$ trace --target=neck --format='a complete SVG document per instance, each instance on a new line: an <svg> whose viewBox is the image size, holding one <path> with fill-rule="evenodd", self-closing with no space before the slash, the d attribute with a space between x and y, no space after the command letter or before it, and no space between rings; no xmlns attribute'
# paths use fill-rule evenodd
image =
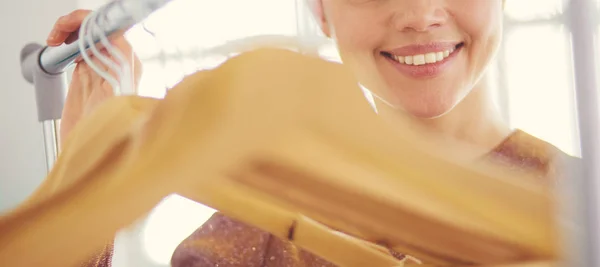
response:
<svg viewBox="0 0 600 267"><path fill-rule="evenodd" d="M470 92L470 93L465 99L450 112L437 118L431 119L414 118L410 119L418 126L427 132L435 135L442 142L446 144L466 146L464 151L469 151L467 158L475 158L487 153L496 147L512 133L512 131L501 117L500 113L493 100L492 91L485 78ZM377 104L378 108L382 114L380 107L384 104ZM391 114L397 114L398 110L393 110ZM387 112L383 110L384 115Z"/></svg>

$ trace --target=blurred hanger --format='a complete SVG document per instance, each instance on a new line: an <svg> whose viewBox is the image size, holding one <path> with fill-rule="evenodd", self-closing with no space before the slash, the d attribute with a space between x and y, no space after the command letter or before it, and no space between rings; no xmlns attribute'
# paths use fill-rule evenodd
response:
<svg viewBox="0 0 600 267"><path fill-rule="evenodd" d="M7 266L34 266L42 262L47 266L67 266L86 257L122 228L148 212L166 196L176 193L212 207L228 215L264 229L340 266L356 267L373 266L391 267L404 265L368 243L381 243L422 260L424 265L485 266L542 261L555 262L559 256L554 229L551 198L548 189L521 173L516 173L489 165L467 166L448 159L457 153L428 143L432 138L423 139L423 133L412 132L406 123L390 124L374 114L351 75L343 66L281 49L260 49L232 58L218 68L188 76L162 100L145 100L140 97L118 97L106 103L75 129L51 175L71 180L71 184L59 193L3 217L0 223L0 265Z"/></svg>
<svg viewBox="0 0 600 267"><path fill-rule="evenodd" d="M111 7L110 4L90 13L84 20L80 28L79 33L78 45L83 59L92 69L109 83L112 87L115 95L130 95L135 94L135 88L133 74L133 68L128 57L130 58L134 55L126 55L112 44L108 39L104 29L108 24L103 12ZM104 65L100 65L92 59L85 50L90 47L90 54L99 60ZM99 45L105 50L109 56L104 55L98 47ZM99 44L97 45L93 37L94 35L99 36ZM103 70L104 66L107 70Z"/></svg>

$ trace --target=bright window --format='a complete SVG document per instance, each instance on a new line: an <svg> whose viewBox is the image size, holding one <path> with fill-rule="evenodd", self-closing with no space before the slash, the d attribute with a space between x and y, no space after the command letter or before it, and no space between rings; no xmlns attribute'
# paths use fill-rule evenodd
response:
<svg viewBox="0 0 600 267"><path fill-rule="evenodd" d="M505 94L505 113L511 125L549 142L571 155L580 155L575 101L572 70L572 61L570 49L570 33L566 25L566 16L562 15L568 0L530 0L526 1L508 0L506 7L507 17L505 31L505 43L499 59L499 67L502 71L499 82L501 92Z"/></svg>
<svg viewBox="0 0 600 267"><path fill-rule="evenodd" d="M523 21L527 21L543 19L549 19L554 18L558 15L562 14L568 1L569 0L529 0L525 1L513 0L506 0L505 7L506 14L509 19L513 19Z"/></svg>

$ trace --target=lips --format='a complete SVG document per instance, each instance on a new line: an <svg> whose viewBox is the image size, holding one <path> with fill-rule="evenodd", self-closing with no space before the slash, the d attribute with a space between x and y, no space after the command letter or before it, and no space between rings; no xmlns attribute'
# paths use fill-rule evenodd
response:
<svg viewBox="0 0 600 267"><path fill-rule="evenodd" d="M464 46L464 43L434 43L426 45L412 45L389 51L381 52L381 55L391 62L397 70L407 75L417 78L426 78L439 75L449 65Z"/></svg>

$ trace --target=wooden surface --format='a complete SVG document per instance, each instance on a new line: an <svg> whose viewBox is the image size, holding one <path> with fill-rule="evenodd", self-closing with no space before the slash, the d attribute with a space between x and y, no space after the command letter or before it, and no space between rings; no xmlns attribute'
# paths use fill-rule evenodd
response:
<svg viewBox="0 0 600 267"><path fill-rule="evenodd" d="M298 245L341 266L398 266L403 265L369 242L382 243L422 260L424 266L482 266L534 262L553 262L559 258L549 189L529 179L526 174L512 172L489 165L467 166L457 160L457 147L444 146L425 133L412 131L408 121L398 120L393 124L373 112L347 69L340 65L283 50L260 49L231 59L218 68L189 76L171 91L163 101L136 97L117 97L108 101L92 115L77 126L43 186L25 204L0 219L0 266L71 266L85 258L113 237L116 232L147 213L165 196L176 193L205 204L283 238L289 238ZM349 234L340 235L331 228Z"/></svg>

